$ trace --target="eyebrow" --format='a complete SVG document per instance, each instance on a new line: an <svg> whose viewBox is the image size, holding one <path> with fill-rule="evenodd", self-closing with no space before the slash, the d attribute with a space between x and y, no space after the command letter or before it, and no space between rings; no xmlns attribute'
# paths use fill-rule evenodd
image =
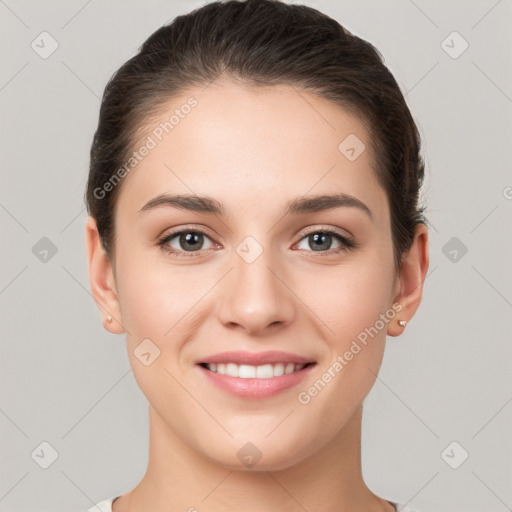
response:
<svg viewBox="0 0 512 512"><path fill-rule="evenodd" d="M353 196L342 193L332 195L321 195L300 197L290 201L286 205L284 214L300 214L323 211L340 207L347 207L359 209L373 219L372 213L368 207L361 201ZM162 206L167 206L202 213L216 214L222 216L226 213L222 204L210 197L184 194L178 195L161 194L147 202L139 211L139 213L146 212Z"/></svg>

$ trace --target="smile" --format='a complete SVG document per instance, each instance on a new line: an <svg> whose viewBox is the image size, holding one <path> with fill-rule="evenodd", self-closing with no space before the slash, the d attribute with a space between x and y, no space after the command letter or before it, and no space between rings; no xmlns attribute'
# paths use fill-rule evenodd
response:
<svg viewBox="0 0 512 512"><path fill-rule="evenodd" d="M213 385L213 389L218 389L222 392L239 399L248 400L258 400L267 399L292 389L299 385L318 364L312 363L278 363L272 364L268 363L256 366L244 364L226 363L201 363L196 365L197 370L202 374L208 384Z"/></svg>
<svg viewBox="0 0 512 512"><path fill-rule="evenodd" d="M304 364L286 363L267 364L256 366L242 364L230 363L223 364L221 363L216 364L214 363L208 364L203 362L202 366L213 372L223 375L245 379L268 379L293 373L301 370L311 363Z"/></svg>

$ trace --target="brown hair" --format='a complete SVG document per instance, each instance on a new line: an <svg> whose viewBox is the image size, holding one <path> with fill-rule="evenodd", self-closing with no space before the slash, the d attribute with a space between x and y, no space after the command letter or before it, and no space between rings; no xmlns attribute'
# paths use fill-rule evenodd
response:
<svg viewBox="0 0 512 512"><path fill-rule="evenodd" d="M311 7L283 3L277 0L230 0L223 2L212 2L187 14L176 17L173 22L158 29L142 44L138 53L127 61L110 79L105 89L90 154L90 167L85 200L89 214L96 220L102 245L109 257L113 256L115 243L114 220L115 202L123 183L110 187L107 194L104 186L128 159L144 126L167 100L190 87L204 85L226 75L254 85L290 84L327 99L358 115L369 130L378 179L386 192L390 206L392 235L396 266L400 264L402 253L411 247L416 224L425 222L422 209L417 205L424 174L424 165L420 152L420 138L417 128L397 83L385 65L379 52L369 43L352 34L333 19Z"/></svg>

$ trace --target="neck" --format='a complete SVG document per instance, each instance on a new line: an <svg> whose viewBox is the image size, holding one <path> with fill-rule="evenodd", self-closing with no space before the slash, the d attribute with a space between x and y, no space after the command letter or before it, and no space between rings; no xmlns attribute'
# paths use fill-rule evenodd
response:
<svg viewBox="0 0 512 512"><path fill-rule="evenodd" d="M115 501L114 512L136 512L150 509L154 512L171 512L177 510L193 512L224 512L228 510L243 510L247 512L295 512L301 510L333 512L352 512L356 510L387 512L393 510L391 504L379 498L370 491L363 480L361 466L361 429L362 405L358 408L341 431L336 434L329 442L302 461L290 467L276 471L234 471L224 467L194 451L169 429L157 412L150 405L150 445L148 466L145 476L135 489Z"/></svg>

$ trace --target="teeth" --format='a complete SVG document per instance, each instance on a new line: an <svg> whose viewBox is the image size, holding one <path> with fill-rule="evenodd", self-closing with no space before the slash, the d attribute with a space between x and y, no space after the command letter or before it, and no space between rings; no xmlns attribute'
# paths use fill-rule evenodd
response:
<svg viewBox="0 0 512 512"><path fill-rule="evenodd" d="M232 363L229 363L225 365L225 374L229 376L236 377L240 376L239 375L239 369L237 365Z"/></svg>
<svg viewBox="0 0 512 512"><path fill-rule="evenodd" d="M220 364L207 364L207 368L211 371L232 377L245 378L255 378L266 379L281 376L284 374L289 374L300 370L306 366L305 364L284 363L268 364L258 366L244 365L239 365L232 363Z"/></svg>

